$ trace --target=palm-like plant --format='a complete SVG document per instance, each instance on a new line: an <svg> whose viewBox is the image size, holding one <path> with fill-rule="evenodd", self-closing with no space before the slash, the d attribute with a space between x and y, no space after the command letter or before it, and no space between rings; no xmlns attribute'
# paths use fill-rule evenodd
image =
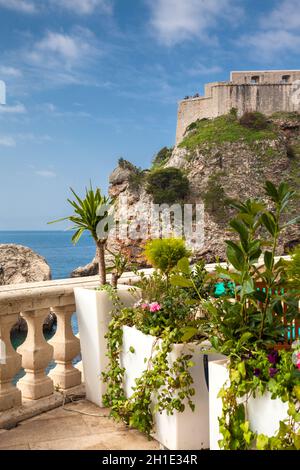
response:
<svg viewBox="0 0 300 470"><path fill-rule="evenodd" d="M105 248L112 219L110 212L114 202L111 198L101 194L101 190L98 188L94 190L90 184L90 188L86 188L85 198L80 198L71 187L70 189L75 199L68 199L68 201L75 211L72 215L56 220L49 223L54 223L68 220L74 225L69 229L76 231L72 237L72 243L77 244L84 232L89 231L96 244L96 255L99 267L100 284L102 285L106 284Z"/></svg>

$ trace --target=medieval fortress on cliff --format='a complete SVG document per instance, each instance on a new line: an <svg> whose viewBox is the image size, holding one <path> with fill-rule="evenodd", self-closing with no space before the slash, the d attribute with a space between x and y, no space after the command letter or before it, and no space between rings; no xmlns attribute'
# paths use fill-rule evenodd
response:
<svg viewBox="0 0 300 470"><path fill-rule="evenodd" d="M236 108L239 116L248 111L258 111L267 115L271 115L276 112L287 112L300 111L300 70L287 70L283 71L247 71L231 72L230 82L218 82L210 83L205 86L205 97L198 96L182 100L179 104L176 140L177 145L182 140L187 127L193 122L199 119L208 118L214 118L228 113L232 108Z"/></svg>

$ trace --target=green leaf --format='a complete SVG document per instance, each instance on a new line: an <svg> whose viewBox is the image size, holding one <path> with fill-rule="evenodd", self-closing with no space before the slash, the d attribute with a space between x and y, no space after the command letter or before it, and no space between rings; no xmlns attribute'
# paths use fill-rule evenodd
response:
<svg viewBox="0 0 300 470"><path fill-rule="evenodd" d="M277 190L274 184L270 181L266 181L265 186L265 190L267 195L275 202L279 202L279 195Z"/></svg>
<svg viewBox="0 0 300 470"><path fill-rule="evenodd" d="M249 236L249 233L247 228L243 222L241 220L237 219L232 219L229 224L239 235L244 249L247 249L247 244Z"/></svg>
<svg viewBox="0 0 300 470"><path fill-rule="evenodd" d="M181 273L188 275L190 274L190 266L189 259L185 257L181 259L180 259L177 264L177 267Z"/></svg>
<svg viewBox="0 0 300 470"><path fill-rule="evenodd" d="M271 271L273 267L273 264L274 260L272 252L268 251L267 250L264 254L264 262L267 269Z"/></svg>
<svg viewBox="0 0 300 470"><path fill-rule="evenodd" d="M244 267L244 255L242 251L238 245L231 241L226 241L227 247L227 256L228 260L232 265L233 267L239 271L242 271Z"/></svg>
<svg viewBox="0 0 300 470"><path fill-rule="evenodd" d="M277 235L276 234L276 231L277 229L273 214L269 212L267 212L261 215L261 220L263 224L269 233L273 236Z"/></svg>
<svg viewBox="0 0 300 470"><path fill-rule="evenodd" d="M191 327L185 327L180 330L183 334L181 339L183 343L184 342L187 342L192 338L199 333L199 330L197 328Z"/></svg>
<svg viewBox="0 0 300 470"><path fill-rule="evenodd" d="M248 278L250 279L245 280L242 285L242 295L246 295L255 292L255 286L254 282L252 278Z"/></svg>
<svg viewBox="0 0 300 470"><path fill-rule="evenodd" d="M263 450L267 449L269 442L269 438L266 436L262 434L259 434L257 437L256 444L256 448L259 450Z"/></svg>
<svg viewBox="0 0 300 470"><path fill-rule="evenodd" d="M246 371L245 362L243 361L239 363L237 367L238 367L238 370L242 377L243 378L247 377L246 376Z"/></svg>
<svg viewBox="0 0 300 470"><path fill-rule="evenodd" d="M176 287L190 288L193 287L193 282L189 279L187 279L182 276L176 275L172 275L170 279L171 286L172 285Z"/></svg>
<svg viewBox="0 0 300 470"><path fill-rule="evenodd" d="M253 337L253 334L250 332L244 332L239 341L239 344L242 345L248 342L249 339Z"/></svg>

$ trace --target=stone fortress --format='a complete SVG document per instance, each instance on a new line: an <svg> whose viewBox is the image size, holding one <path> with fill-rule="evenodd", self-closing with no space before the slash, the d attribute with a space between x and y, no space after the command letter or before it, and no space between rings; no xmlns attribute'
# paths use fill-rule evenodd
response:
<svg viewBox="0 0 300 470"><path fill-rule="evenodd" d="M287 112L300 111L300 70L286 70L282 71L241 71L231 72L230 82L218 82L210 83L205 85L205 96L201 97L197 95L192 98L186 98L179 103L176 139L176 144L180 143L188 126L193 122L199 119L208 118L214 118L228 113L232 108L236 108L239 116L248 111L258 111L267 115L271 115L276 112Z"/></svg>

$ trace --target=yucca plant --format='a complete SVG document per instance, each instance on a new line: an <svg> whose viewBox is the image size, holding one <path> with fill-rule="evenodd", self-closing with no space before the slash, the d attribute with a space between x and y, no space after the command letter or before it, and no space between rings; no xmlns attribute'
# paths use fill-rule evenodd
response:
<svg viewBox="0 0 300 470"><path fill-rule="evenodd" d="M102 285L106 284L106 273L105 252L105 248L109 232L110 225L112 220L112 216L109 212L115 202L111 198L101 194L101 190L98 188L94 190L91 184L86 190L84 199L79 197L71 187L70 189L75 199L68 199L68 201L74 210L73 214L69 216L61 218L50 223L55 223L68 220L74 225L69 229L75 231L72 237L72 242L76 245L85 231L89 232L96 244L96 255L99 267L100 284Z"/></svg>

